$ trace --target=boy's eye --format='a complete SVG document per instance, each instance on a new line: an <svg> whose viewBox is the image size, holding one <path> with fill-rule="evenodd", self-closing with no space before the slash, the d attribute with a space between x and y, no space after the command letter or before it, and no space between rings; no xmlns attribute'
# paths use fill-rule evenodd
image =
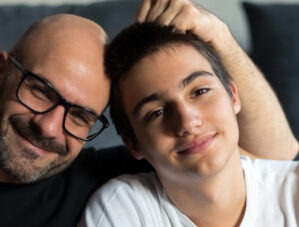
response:
<svg viewBox="0 0 299 227"><path fill-rule="evenodd" d="M164 112L164 110L163 109L160 109L153 111L147 114L146 113L145 120L147 122L149 122L157 118L163 114Z"/></svg>
<svg viewBox="0 0 299 227"><path fill-rule="evenodd" d="M202 89L197 89L193 92L193 96L196 96L194 97L202 95L206 93L211 89L207 88L200 88Z"/></svg>

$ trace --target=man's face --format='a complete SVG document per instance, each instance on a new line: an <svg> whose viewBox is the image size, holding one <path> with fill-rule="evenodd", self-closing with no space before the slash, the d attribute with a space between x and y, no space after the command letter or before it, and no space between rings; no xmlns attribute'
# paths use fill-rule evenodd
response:
<svg viewBox="0 0 299 227"><path fill-rule="evenodd" d="M240 109L239 101L235 87L232 85L233 96L229 96L227 92L213 71L208 61L204 58L192 47L185 45L181 45L161 50L140 60L128 73L122 84L122 99L126 113L134 131L138 142L131 147L134 155L138 158L146 158L156 170L162 182L184 179L188 176L194 176L207 177L219 172L228 162L233 153L238 152L238 129L235 115Z"/></svg>
<svg viewBox="0 0 299 227"><path fill-rule="evenodd" d="M16 97L16 89L23 74L10 63L8 72L1 72L1 77L7 76L7 80L3 80L4 88L1 92L0 97L0 131L0 163L1 167L0 174L0 180L15 183L30 182L50 176L65 169L75 158L79 153L84 143L65 132L62 127L65 108L59 105L50 112L43 114L35 114L19 102ZM27 69L44 79L50 82L65 99L70 102L90 109L99 115L101 114L108 102L109 88L109 82L104 76L103 68L101 65L103 53L99 53L100 58L94 59L83 54L77 53L68 53L68 51L60 51L36 58L34 54L32 58L25 62L20 62Z"/></svg>

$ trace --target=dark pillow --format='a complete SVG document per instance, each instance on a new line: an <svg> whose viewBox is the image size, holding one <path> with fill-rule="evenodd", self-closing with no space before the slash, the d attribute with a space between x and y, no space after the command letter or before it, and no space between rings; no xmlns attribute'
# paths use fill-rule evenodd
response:
<svg viewBox="0 0 299 227"><path fill-rule="evenodd" d="M0 6L0 50L4 49L9 50L22 33L34 22L39 19L48 15L60 13L69 13L79 15L90 19L100 24L112 39L123 28L134 22L136 13L139 6L140 2L136 0L128 0L126 1L120 0L118 1L106 1L87 4L64 4L55 6L45 5L30 6L21 4L13 5L6 5Z"/></svg>
<svg viewBox="0 0 299 227"><path fill-rule="evenodd" d="M276 92L283 107L295 136L299 139L299 4L258 4L248 3L244 2L243 5L248 18L249 25L251 33L252 47L251 55L254 61L260 68Z"/></svg>

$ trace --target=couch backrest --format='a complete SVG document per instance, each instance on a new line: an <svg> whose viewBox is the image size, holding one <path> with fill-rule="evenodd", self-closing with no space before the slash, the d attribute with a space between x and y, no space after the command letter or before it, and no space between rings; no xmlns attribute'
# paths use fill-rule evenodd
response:
<svg viewBox="0 0 299 227"><path fill-rule="evenodd" d="M86 4L73 4L53 6L43 5L34 6L22 5L0 6L0 50L4 49L9 50L21 34L35 21L45 16L60 13L69 13L79 15L93 20L101 25L106 31L110 37L114 37L121 29L133 22L140 2L131 0L133 1L109 1Z"/></svg>

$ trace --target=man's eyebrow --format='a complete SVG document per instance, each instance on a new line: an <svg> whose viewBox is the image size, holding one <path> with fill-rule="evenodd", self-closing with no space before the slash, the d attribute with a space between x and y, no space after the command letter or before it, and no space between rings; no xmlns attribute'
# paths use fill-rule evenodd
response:
<svg viewBox="0 0 299 227"><path fill-rule="evenodd" d="M159 100L161 97L162 96L158 93L154 93L144 98L136 104L136 105L133 110L133 115L136 116L138 115L142 108L142 107L148 103ZM201 76L213 76L213 74L209 72L205 71L196 71L194 72L193 72L189 75L183 79L179 85L179 87L185 87L187 86L193 81L197 78Z"/></svg>
<svg viewBox="0 0 299 227"><path fill-rule="evenodd" d="M96 116L98 116L102 114L98 114L95 110L85 106L75 103L71 102L64 97L57 88L58 87L54 86L52 82L51 82L41 74L37 73L34 73L28 70L27 69L27 73L29 73L39 78L48 86L54 91L57 96L58 94L59 99L61 99L68 103L72 105L80 108L89 112L90 112Z"/></svg>
<svg viewBox="0 0 299 227"><path fill-rule="evenodd" d="M201 76L213 76L213 74L209 72L205 71L196 71L194 72L193 72L185 78L184 78L179 86L185 87L187 86L196 79Z"/></svg>

